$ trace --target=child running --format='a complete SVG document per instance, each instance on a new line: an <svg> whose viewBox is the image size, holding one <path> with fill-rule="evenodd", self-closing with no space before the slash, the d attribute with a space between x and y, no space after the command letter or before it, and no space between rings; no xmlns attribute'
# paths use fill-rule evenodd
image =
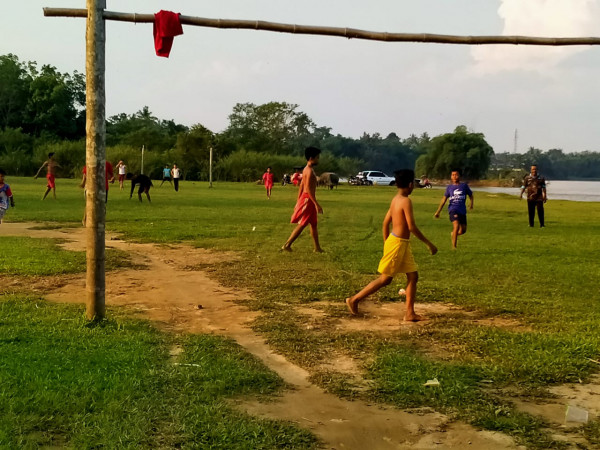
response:
<svg viewBox="0 0 600 450"><path fill-rule="evenodd" d="M53 194L53 198L56 199L55 176L56 168L62 168L54 159L54 152L48 153L48 159L42 165L34 177L36 180L45 166L47 169L47 176L46 174L47 182L47 188L43 196L42 200L44 200L52 189Z"/></svg>
<svg viewBox="0 0 600 450"><path fill-rule="evenodd" d="M266 189L267 197L269 200L271 197L271 192L273 185L273 174L271 171L271 167L267 167L266 172L263 174L262 179Z"/></svg>
<svg viewBox="0 0 600 450"><path fill-rule="evenodd" d="M0 169L0 224L2 224L4 216L9 207L9 202L11 207L15 208L15 204L12 192L9 185L5 183L4 178L6 176L6 172L2 169Z"/></svg>
<svg viewBox="0 0 600 450"><path fill-rule="evenodd" d="M323 213L323 210L316 199L316 192L317 178L313 168L319 163L321 150L314 147L309 147L305 149L305 156L307 163L304 169L300 183L297 202L290 222L299 224L293 231L281 250L286 251L292 251L291 245L300 235L305 227L310 224L311 230L311 234L314 244L314 251L320 253L323 251L320 246L317 228L317 213Z"/></svg>
<svg viewBox="0 0 600 450"><path fill-rule="evenodd" d="M411 233L427 245L432 255L436 254L438 250L435 245L426 238L416 226L413 213L412 203L409 197L414 188L414 170L405 169L394 172L395 180L398 190L392 201L383 222L384 254L379 264L378 271L381 275L353 296L346 299L347 307L352 315L358 315L358 305L363 299L390 284L396 274L405 273L407 277L406 296L406 311L404 317L404 321L414 322L422 320L422 316L416 314L414 310L414 303L416 294L418 278L417 266L413 257L409 240ZM388 230L392 224L392 233Z"/></svg>
<svg viewBox="0 0 600 450"><path fill-rule="evenodd" d="M442 209L447 200L449 200L448 208L449 218L453 226L451 234L451 239L452 249L457 250L457 244L458 236L466 233L467 229L467 220L466 197L468 196L470 200L469 210L473 210L473 194L468 184L460 181L461 172L457 169L451 172L452 184L447 186L445 193L434 215L435 218L439 218Z"/></svg>

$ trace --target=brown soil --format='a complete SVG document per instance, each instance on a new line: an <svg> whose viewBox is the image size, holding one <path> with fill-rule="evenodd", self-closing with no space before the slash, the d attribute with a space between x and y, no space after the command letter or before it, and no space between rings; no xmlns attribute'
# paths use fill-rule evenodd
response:
<svg viewBox="0 0 600 450"><path fill-rule="evenodd" d="M312 430L329 449L396 449L400 448L437 449L507 449L518 448L510 437L499 433L480 431L435 412L409 412L368 404L361 401L346 401L327 393L309 382L309 373L272 351L263 338L250 328L249 324L259 313L249 311L235 301L249 298L250 294L243 289L233 289L222 286L205 272L197 268L238 257L232 253L218 253L183 245L160 246L127 242L107 235L107 246L128 252L134 263L144 269L127 269L106 273L106 304L108 309L114 305L127 306L137 315L157 322L165 329L176 332L213 333L230 337L280 375L292 388L274 401L265 403L241 401L237 402L240 407L255 415L292 421ZM35 279L14 277L11 281L11 291L45 291L45 299L58 302L81 303L85 302L85 274L74 276ZM426 325L427 321L415 324L399 324L399 305L378 305L367 302L360 309L366 313L362 317L339 320L339 326L346 330L410 331ZM32 229L33 224L5 223L0 228L0 235L20 235L38 238L57 238L65 240L65 248L82 251L85 246L85 229ZM456 310L450 305L419 305L421 313L432 316ZM341 362L354 377L358 371L353 361L339 357ZM317 321L323 312L306 309ZM173 349L174 356L179 349Z"/></svg>

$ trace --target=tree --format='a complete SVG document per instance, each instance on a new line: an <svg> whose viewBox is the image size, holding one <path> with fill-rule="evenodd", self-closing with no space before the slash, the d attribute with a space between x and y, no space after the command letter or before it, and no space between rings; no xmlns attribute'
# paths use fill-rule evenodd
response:
<svg viewBox="0 0 600 450"><path fill-rule="evenodd" d="M458 126L453 133L449 133L435 137L427 146L427 153L418 158L416 166L417 173L427 174L429 177L447 178L453 169L460 169L466 178L475 179L483 178L487 173L493 153L493 148L486 142L483 133L470 133L465 126Z"/></svg>
<svg viewBox="0 0 600 450"><path fill-rule="evenodd" d="M300 154L303 150L313 139L312 133L315 129L315 123L304 113L297 111L298 105L281 102L271 102L257 106L251 103L236 104L229 118L230 123L222 138L235 144L235 148L261 152L267 152L271 154Z"/></svg>
<svg viewBox="0 0 600 450"><path fill-rule="evenodd" d="M31 82L31 78L27 71L26 66L20 62L15 55L10 54L0 56L0 128L8 128L6 127L18 128L22 127L25 118L24 113L26 109L28 89Z"/></svg>

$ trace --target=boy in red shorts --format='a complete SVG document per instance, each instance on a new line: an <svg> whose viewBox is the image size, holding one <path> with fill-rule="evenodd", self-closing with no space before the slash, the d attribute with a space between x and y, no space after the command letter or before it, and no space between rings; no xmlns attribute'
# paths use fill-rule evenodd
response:
<svg viewBox="0 0 600 450"><path fill-rule="evenodd" d="M271 197L271 192L273 185L273 174L271 171L271 167L267 167L267 171L263 174L262 179L266 189L267 193L267 198L270 199Z"/></svg>
<svg viewBox="0 0 600 450"><path fill-rule="evenodd" d="M44 162L34 177L36 180L44 167L47 167L47 176L46 174L47 182L47 188L42 199L43 201L47 196L51 189L53 192L53 198L56 199L55 186L55 172L56 168L62 168L54 159L54 152L48 154L48 160Z"/></svg>
<svg viewBox="0 0 600 450"><path fill-rule="evenodd" d="M298 224L282 248L283 251L291 251L291 245L300 235L305 227L310 224L311 230L311 234L314 244L314 251L319 253L323 251L320 247L317 228L317 213L323 214L323 210L316 199L316 195L317 178L313 168L319 162L321 150L314 147L309 147L305 149L305 156L307 164L303 171L299 187L298 199L290 222Z"/></svg>

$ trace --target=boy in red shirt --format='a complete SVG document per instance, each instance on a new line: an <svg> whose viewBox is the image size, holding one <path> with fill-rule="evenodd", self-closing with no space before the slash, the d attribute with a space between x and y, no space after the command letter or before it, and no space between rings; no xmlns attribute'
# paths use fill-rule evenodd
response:
<svg viewBox="0 0 600 450"><path fill-rule="evenodd" d="M266 189L267 193L267 198L270 199L271 195L271 190L273 186L273 174L271 171L271 167L267 167L267 171L263 174L262 179Z"/></svg>

